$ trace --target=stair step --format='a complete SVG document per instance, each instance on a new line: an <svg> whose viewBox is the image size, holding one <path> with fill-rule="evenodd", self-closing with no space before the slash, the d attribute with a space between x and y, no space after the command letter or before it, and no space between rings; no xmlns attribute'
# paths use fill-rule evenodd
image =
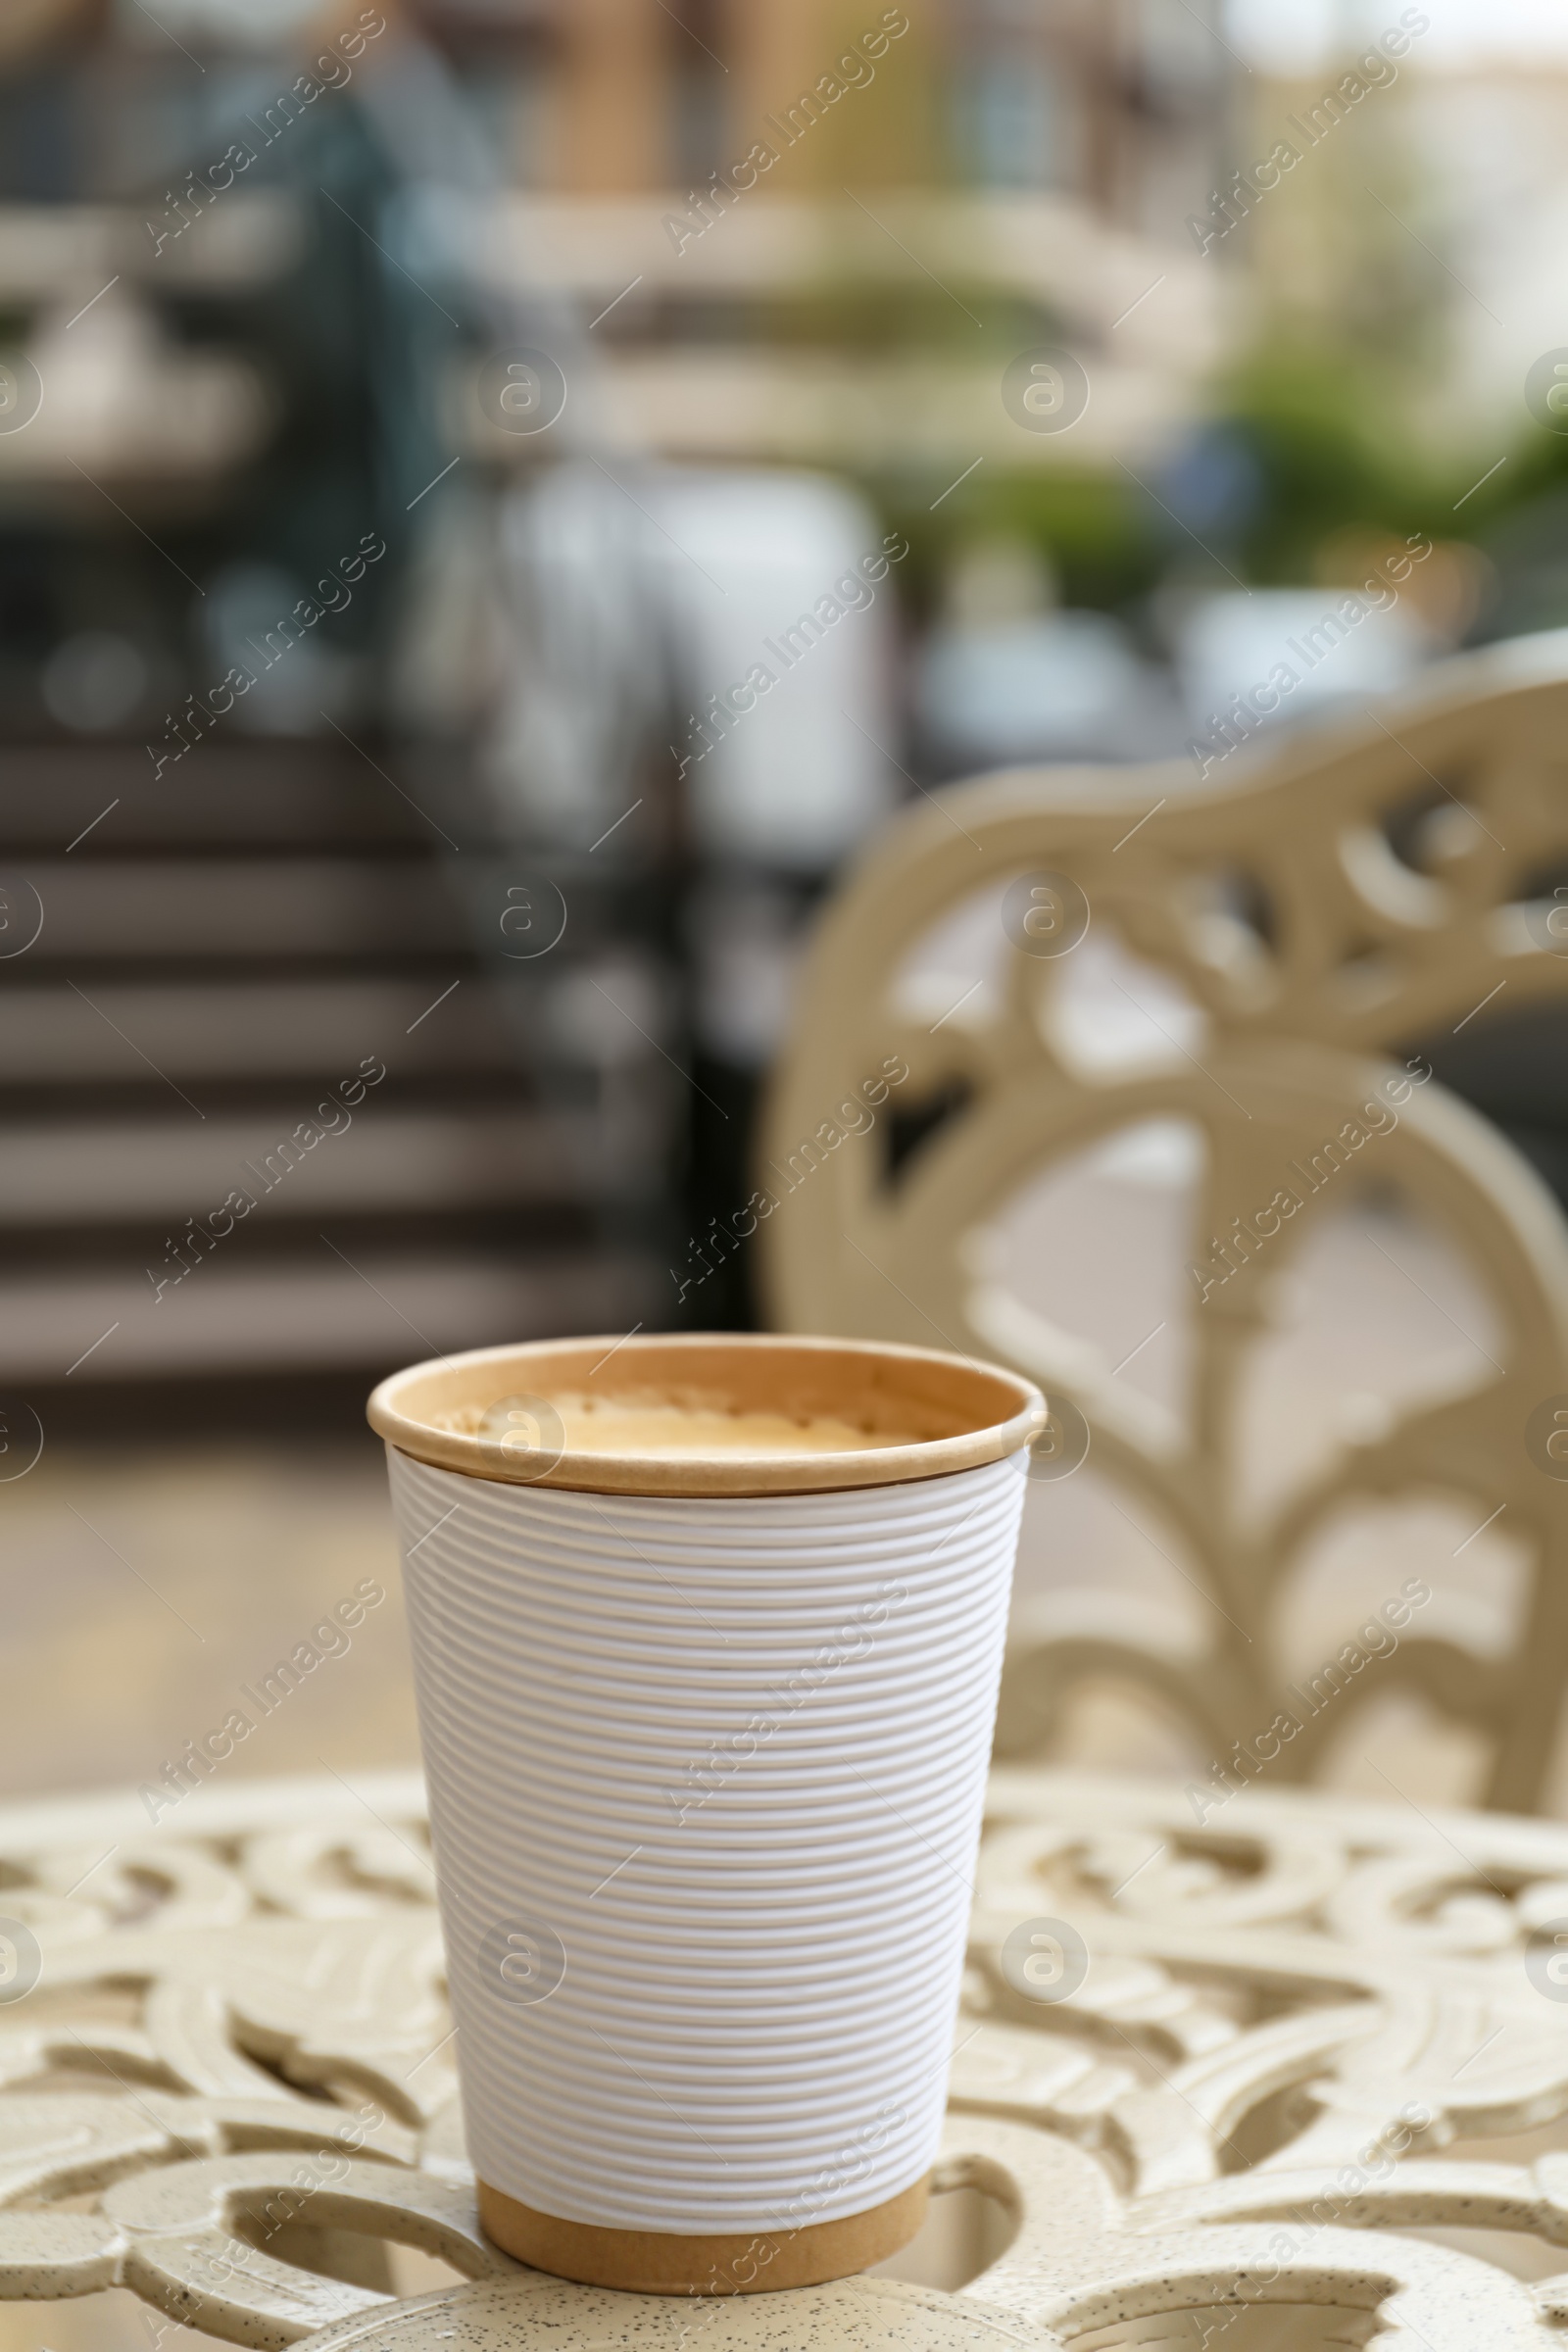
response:
<svg viewBox="0 0 1568 2352"><path fill-rule="evenodd" d="M131 844L161 842L176 847L240 840L291 845L416 843L439 854L444 846L430 819L461 838L460 826L452 821L453 793L371 741L365 758L347 744L240 741L205 745L157 779L143 744L7 748L0 768L0 835L10 861L38 845L65 851L90 824L93 830L74 855L117 858Z"/></svg>
<svg viewBox="0 0 1568 2352"><path fill-rule="evenodd" d="M650 1037L663 1028L656 972L620 956L619 886L604 856L551 869L496 839L493 812L453 760L332 743L290 744L217 738L157 778L141 745L41 745L9 750L0 775L0 1391L34 1401L48 1428L161 1427L169 1412L314 1413L313 1397L349 1398L387 1369L429 1354L570 1331L624 1332L668 1319L671 1284L648 1251L647 1191L664 1189L671 1073ZM518 890L544 884L568 898L571 941L545 964L516 953ZM342 1100L366 1065L385 1072L357 1104ZM217 1212L242 1191L255 1206L224 1228ZM301 1147L304 1124L338 1129ZM42 929L14 952L41 904Z"/></svg>
<svg viewBox="0 0 1568 2352"><path fill-rule="evenodd" d="M377 1105L371 1094L352 1112L330 1099L317 1120L314 1104L300 1103L286 1116L261 1110L236 1117L0 1129L0 1232L9 1227L168 1223L176 1234L190 1217L205 1226L236 1188L255 1206L232 1205L223 1237L253 1216L310 1216L470 1209L483 1205L521 1209L599 1197L612 1172L606 1165L604 1123L591 1114L555 1111L406 1110Z"/></svg>
<svg viewBox="0 0 1568 2352"><path fill-rule="evenodd" d="M12 869L42 901L42 927L25 953L27 970L65 957L138 962L195 957L283 957L305 954L336 959L372 955L403 962L412 953L464 952L472 946L463 910L443 886L439 872L422 859L248 858L77 862L38 860ZM23 956L0 962L0 974L23 973Z"/></svg>
<svg viewBox="0 0 1568 2352"><path fill-rule="evenodd" d="M563 1332L606 1331L608 1346L662 1304L663 1269L628 1254L554 1252L547 1261L462 1254L390 1257L351 1250L352 1265L319 1241L312 1257L256 1271L209 1266L155 1303L145 1277L0 1279L0 1380L22 1396L70 1381L71 1391L155 1378L364 1369L368 1378L427 1355Z"/></svg>
<svg viewBox="0 0 1568 2352"><path fill-rule="evenodd" d="M0 983L0 1085L119 1083L153 1077L140 1055L176 1080L238 1082L298 1076L308 1090L315 1074L325 1082L355 1070L372 1050L395 1065L398 1078L437 1071L490 1069L515 1087L516 1047L486 981L468 978L437 1015L422 1019L439 986L432 978L407 982L346 976L304 980L214 981L193 985L126 985L104 978L90 985L87 997L67 986Z"/></svg>

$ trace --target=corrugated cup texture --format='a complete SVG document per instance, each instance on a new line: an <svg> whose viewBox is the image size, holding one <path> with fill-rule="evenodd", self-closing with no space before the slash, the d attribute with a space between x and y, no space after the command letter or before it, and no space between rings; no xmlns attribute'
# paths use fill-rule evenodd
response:
<svg viewBox="0 0 1568 2352"><path fill-rule="evenodd" d="M644 1497L485 1482L388 1451L400 1531L470 2158L483 2180L534 2210L593 2226L691 2233L800 2227L867 2212L921 2179L937 2151L1024 1479L1012 1459L895 1487L742 1497Z"/></svg>

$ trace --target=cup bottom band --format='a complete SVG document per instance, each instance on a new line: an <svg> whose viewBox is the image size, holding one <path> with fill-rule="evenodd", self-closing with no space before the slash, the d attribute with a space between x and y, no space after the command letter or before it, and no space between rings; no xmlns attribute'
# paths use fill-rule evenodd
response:
<svg viewBox="0 0 1568 2352"><path fill-rule="evenodd" d="M481 2181L477 2182L479 2221L492 2240L519 2261L549 2274L583 2283L644 2293L721 2294L759 2292L819 2284L857 2274L897 2252L916 2234L924 2218L930 2190L929 2175L885 2203L859 2214L788 2230L691 2235L586 2225L540 2213Z"/></svg>

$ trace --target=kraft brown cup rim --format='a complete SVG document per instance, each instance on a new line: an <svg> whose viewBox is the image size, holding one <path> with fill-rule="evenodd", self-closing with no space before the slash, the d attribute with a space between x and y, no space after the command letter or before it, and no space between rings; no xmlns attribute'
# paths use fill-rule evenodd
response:
<svg viewBox="0 0 1568 2352"><path fill-rule="evenodd" d="M423 1463L488 1482L655 1496L729 1495L845 1491L930 1479L999 1460L1025 1447L1046 1424L1046 1401L1032 1382L1001 1366L922 1347L818 1336L684 1333L600 1336L481 1348L406 1367L379 1384L367 1404L369 1424L390 1446ZM931 1431L918 1442L832 1453L674 1457L544 1450L512 1457L474 1434L440 1422L510 1396L680 1393L726 1400L741 1409L754 1406L878 1415L884 1427L918 1425Z"/></svg>

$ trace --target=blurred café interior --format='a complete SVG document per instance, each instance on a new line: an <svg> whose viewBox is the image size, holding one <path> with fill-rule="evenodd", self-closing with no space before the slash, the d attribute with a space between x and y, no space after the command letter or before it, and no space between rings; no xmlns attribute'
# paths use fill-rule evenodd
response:
<svg viewBox="0 0 1568 2352"><path fill-rule="evenodd" d="M368 1578L387 1597L234 1770L397 1765L416 1754L380 1449L362 1423L365 1391L399 1362L515 1338L764 1323L756 1250L700 1248L752 1183L760 1109L818 908L884 829L958 781L1004 768L1159 769L1158 794L1200 794L1234 698L1346 591L1426 551L1270 722L1270 744L1413 691L1435 663L1568 625L1568 435L1550 404L1564 221L1568 38L1544 9L1331 0L7 0L0 30L0 1364L16 1472L5 1473L12 1792L131 1784L335 1598ZM1152 1393L1173 1377L1184 1253L1153 1274L1186 1166L1165 1131L1052 1172L1037 1279ZM1563 1008L1544 1003L1410 1046L1568 1200ZM1326 1262L1309 1351L1431 1354L1486 1320L1466 1267L1412 1226L1408 1280ZM1182 1607L1162 1538L1097 1488L1094 1467L1032 1494L1019 1606L1048 1609L1059 1561L1095 1557L1119 1606ZM1054 1759L1182 1773L1193 1742L1111 1689L1092 1689L1057 1729ZM1396 1750L1452 1802L1481 1794L1464 1738L1395 1695L1334 1768L1350 1788ZM1074 965L1079 1017L1115 1059L1139 985L1105 930ZM1365 1532L1325 1558L1299 1636L1309 1653L1366 1565ZM1414 1507L1374 1542L1407 1567L1451 1542ZM1484 1593L1512 1571L1497 1530L1460 1560ZM958 935L932 951L943 1003L978 968ZM921 1150L919 1107L888 1116L894 1152ZM1029 369L1038 351L1071 355L1042 405Z"/></svg>

